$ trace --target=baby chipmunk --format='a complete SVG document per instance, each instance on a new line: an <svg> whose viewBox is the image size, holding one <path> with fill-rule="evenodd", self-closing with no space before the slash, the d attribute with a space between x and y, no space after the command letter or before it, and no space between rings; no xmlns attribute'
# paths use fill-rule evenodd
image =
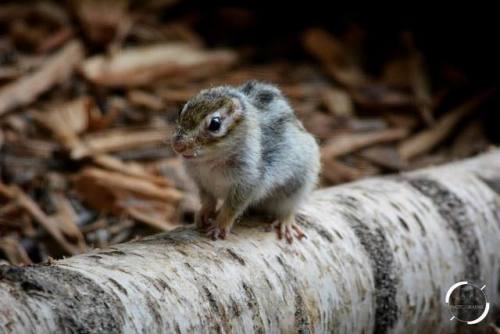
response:
<svg viewBox="0 0 500 334"><path fill-rule="evenodd" d="M238 87L224 86L203 90L187 102L178 114L176 133L172 136L172 146L175 151L182 155L187 172L193 178L199 189L201 208L194 218L197 227L207 230L207 234L214 239L225 238L236 220L247 210L264 214L273 218L279 238L285 237L290 244L295 236L300 239L306 235L295 222L295 212L299 205L315 186L320 168L319 149L314 137L304 129L284 95L276 86L256 81L250 81ZM217 210L218 200L222 200L222 206Z"/></svg>

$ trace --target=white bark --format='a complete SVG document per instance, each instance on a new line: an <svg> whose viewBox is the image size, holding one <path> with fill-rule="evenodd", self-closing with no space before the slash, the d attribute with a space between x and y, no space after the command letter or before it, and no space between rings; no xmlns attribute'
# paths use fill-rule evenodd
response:
<svg viewBox="0 0 500 334"><path fill-rule="evenodd" d="M289 245L264 230L263 225L239 226L227 240L213 242L188 228L58 261L51 265L26 267L0 267L0 332L12 333L99 332L149 333L194 332L276 333L280 332L349 333L452 332L457 328L444 301L448 288L457 281L468 280L485 287L489 303L497 303L500 266L500 150L473 159L394 177L371 179L315 192L300 211L299 220L308 235L307 239Z"/></svg>

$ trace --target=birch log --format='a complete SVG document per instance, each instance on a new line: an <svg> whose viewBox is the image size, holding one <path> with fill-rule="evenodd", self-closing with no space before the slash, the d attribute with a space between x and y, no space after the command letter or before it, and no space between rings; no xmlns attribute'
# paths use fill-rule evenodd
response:
<svg viewBox="0 0 500 334"><path fill-rule="evenodd" d="M448 287L459 281L467 280L485 287L488 302L497 303L500 266L500 150L473 159L392 177L371 179L315 192L299 212L298 219L308 235L307 239L288 245L258 225L245 222L228 239L214 242L187 228L57 261L50 264L24 267L0 266L0 332L13 333L171 333L214 332L237 333L333 333L437 333L454 332L457 326L444 301Z"/></svg>

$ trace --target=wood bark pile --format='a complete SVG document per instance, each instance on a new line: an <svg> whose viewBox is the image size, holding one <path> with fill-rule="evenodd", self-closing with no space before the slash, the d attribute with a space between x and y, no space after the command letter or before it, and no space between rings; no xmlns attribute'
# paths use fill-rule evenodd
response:
<svg viewBox="0 0 500 334"><path fill-rule="evenodd" d="M102 333L217 332L259 333L278 332L348 333L455 332L458 321L450 321L451 315L445 302L445 293L454 283L466 280L485 287L487 300L493 305L499 302L498 286L500 271L500 151L496 150L472 159L391 177L375 178L317 191L300 210L297 219L308 235L307 239L289 245L265 230L262 224L246 219L227 240L213 242L189 227L64 259L41 265L21 267L0 266L0 332L11 333L98 332ZM470 326L465 330L476 331L478 327Z"/></svg>
<svg viewBox="0 0 500 334"><path fill-rule="evenodd" d="M373 15L359 16L342 10L324 13L319 3L306 13L289 8L276 30L275 20L268 20L272 5L258 3L228 5L224 2L205 4L175 0L130 1L125 0L43 1L10 1L0 2L0 262L23 265L84 253L90 246L103 248L135 238L172 230L192 220L199 206L195 186L182 168L182 163L169 146L178 113L186 101L203 89L219 85L241 85L247 80L263 80L278 85L287 97L306 129L316 137L321 148L323 169L318 187L326 187L369 177L411 170L473 156L499 142L496 80L482 81L477 73L487 64L477 47L463 47L465 40L459 41L457 54L471 62L468 66L437 52L444 37L431 34L437 44L421 37L431 30L428 22L399 20L391 29L379 31L380 25L372 19ZM389 21L400 16L386 13ZM460 35L450 27L450 37ZM471 52L473 57L464 56L464 50ZM469 30L470 39L478 41Z"/></svg>

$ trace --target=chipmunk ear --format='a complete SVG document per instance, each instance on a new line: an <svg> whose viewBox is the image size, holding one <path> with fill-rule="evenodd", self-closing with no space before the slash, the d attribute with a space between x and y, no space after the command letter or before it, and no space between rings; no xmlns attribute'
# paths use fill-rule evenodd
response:
<svg viewBox="0 0 500 334"><path fill-rule="evenodd" d="M236 98L233 97L231 100L232 103L231 110L232 117L236 117L238 118L243 114L244 110L244 108L240 99Z"/></svg>
<svg viewBox="0 0 500 334"><path fill-rule="evenodd" d="M243 85L240 86L241 91L246 95L250 95L250 94L255 88L258 82L255 80L248 80L250 81L246 81Z"/></svg>

